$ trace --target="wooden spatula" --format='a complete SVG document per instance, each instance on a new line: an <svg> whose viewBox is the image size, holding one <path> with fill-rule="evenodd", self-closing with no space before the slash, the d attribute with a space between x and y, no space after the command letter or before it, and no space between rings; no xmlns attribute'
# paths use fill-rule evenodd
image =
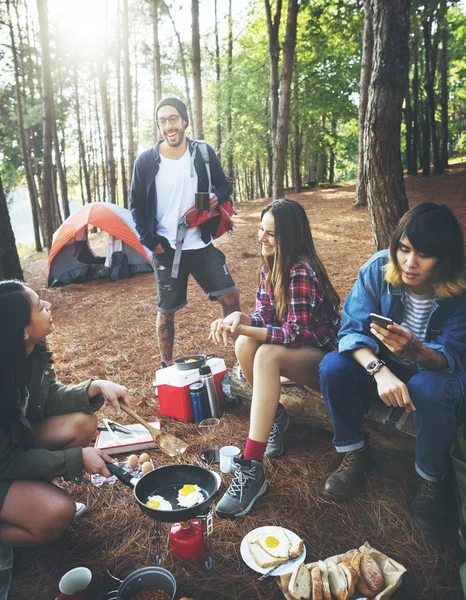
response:
<svg viewBox="0 0 466 600"><path fill-rule="evenodd" d="M189 445L172 434L160 431L154 428L143 418L127 405L120 403L121 409L145 427L150 433L157 447L170 456L174 457L185 452L188 446Z"/></svg>

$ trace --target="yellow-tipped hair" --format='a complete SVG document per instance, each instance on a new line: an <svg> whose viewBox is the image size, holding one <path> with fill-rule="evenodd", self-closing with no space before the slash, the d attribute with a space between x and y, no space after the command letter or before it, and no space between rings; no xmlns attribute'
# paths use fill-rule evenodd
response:
<svg viewBox="0 0 466 600"><path fill-rule="evenodd" d="M463 274L451 281L435 282L432 285L435 295L440 298L452 298L461 295L466 289L466 284ZM390 258L389 261L384 267L384 277L386 282L396 287L400 287L404 284L399 270L393 263Z"/></svg>

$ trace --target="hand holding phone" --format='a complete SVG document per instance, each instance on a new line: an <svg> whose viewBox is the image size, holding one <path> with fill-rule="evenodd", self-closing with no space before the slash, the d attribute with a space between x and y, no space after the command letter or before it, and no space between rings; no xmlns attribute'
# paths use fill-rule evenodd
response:
<svg viewBox="0 0 466 600"><path fill-rule="evenodd" d="M375 313L370 313L371 320L378 325L386 329L388 325L392 325L395 323L391 319Z"/></svg>

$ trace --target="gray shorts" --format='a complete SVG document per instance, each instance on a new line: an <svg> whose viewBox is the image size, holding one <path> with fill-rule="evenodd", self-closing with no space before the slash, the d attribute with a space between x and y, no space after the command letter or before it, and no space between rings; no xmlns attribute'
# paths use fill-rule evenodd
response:
<svg viewBox="0 0 466 600"><path fill-rule="evenodd" d="M171 276L172 265L175 251L171 249L161 254L154 254L152 259L157 287L157 311L166 314L173 313L184 307L187 303L187 287L189 275L191 274L207 295L210 300L216 300L220 296L236 291L237 288L226 266L225 255L217 248L210 244L203 248L195 250L187 250L182 252L178 276L175 280Z"/></svg>

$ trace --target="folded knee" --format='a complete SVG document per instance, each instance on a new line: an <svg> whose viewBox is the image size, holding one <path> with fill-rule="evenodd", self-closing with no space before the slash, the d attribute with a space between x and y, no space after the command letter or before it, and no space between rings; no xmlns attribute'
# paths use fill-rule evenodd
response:
<svg viewBox="0 0 466 600"><path fill-rule="evenodd" d="M62 536L71 523L76 513L76 506L74 501L70 498L62 502L54 502L46 512L42 511L41 516L35 524L32 534L37 544L40 545L54 541Z"/></svg>

